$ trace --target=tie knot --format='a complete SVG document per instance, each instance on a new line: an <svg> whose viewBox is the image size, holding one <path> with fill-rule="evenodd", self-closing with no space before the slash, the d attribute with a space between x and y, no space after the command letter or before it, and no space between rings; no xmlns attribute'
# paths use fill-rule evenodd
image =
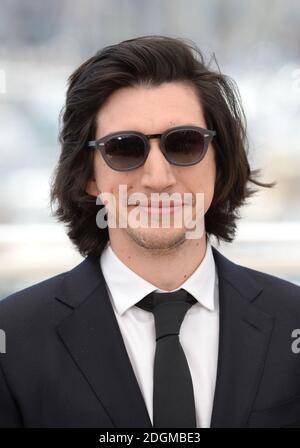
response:
<svg viewBox="0 0 300 448"><path fill-rule="evenodd" d="M187 311L197 300L182 288L176 291L164 293L153 292L149 294L135 305L147 311L153 312L155 320L156 334L156 340L167 335L178 335L184 317Z"/></svg>

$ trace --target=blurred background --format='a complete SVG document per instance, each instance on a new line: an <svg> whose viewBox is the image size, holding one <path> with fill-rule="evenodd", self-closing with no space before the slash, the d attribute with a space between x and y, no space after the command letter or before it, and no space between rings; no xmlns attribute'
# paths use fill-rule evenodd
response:
<svg viewBox="0 0 300 448"><path fill-rule="evenodd" d="M252 168L262 168L261 180L267 182L277 180L277 185L271 189L261 189L242 210L235 242L215 247L235 262L284 278L300 285L300 11L299 0L255 0L244 2L237 0L50 0L0 0L0 256L0 298L25 287L71 268L83 259L68 240L63 225L57 223L51 215L49 204L50 179L60 152L58 141L58 116L64 102L68 76L84 61L101 48L139 35L160 34L193 40L209 60L214 52L221 70L237 82L247 118L250 147L249 159Z"/></svg>

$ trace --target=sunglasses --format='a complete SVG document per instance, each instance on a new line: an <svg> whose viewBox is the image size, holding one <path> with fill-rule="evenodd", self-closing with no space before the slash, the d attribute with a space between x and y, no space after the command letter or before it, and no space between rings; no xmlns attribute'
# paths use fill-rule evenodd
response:
<svg viewBox="0 0 300 448"><path fill-rule="evenodd" d="M161 134L144 134L140 132L131 130L111 133L97 140L88 141L88 149L99 149L107 165L114 170L119 171L127 171L135 169L143 165L148 157L150 147L149 138L160 138L160 148L164 156L169 163L179 166L190 166L199 163L204 157L207 151L209 144L217 132L196 126L178 126L169 129Z"/></svg>

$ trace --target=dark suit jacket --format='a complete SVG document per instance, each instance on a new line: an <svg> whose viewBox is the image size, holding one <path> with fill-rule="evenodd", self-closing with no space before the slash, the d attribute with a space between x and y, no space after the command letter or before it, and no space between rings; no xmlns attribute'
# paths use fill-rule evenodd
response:
<svg viewBox="0 0 300 448"><path fill-rule="evenodd" d="M88 257L73 269L15 293L0 301L0 328L6 332L6 353L0 354L0 427L81 427L116 428L152 428L151 422L122 338L107 292L98 258ZM216 386L211 423L211 427L300 427L300 355L292 351L292 330L300 328L300 287L276 277L234 264L213 247L213 253L219 274L220 336Z"/></svg>

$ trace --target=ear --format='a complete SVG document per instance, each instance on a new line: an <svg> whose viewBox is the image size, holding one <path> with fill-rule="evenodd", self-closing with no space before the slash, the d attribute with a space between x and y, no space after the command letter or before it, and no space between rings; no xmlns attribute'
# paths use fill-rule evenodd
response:
<svg viewBox="0 0 300 448"><path fill-rule="evenodd" d="M95 180L93 179L94 180L89 180L86 185L85 192L95 197L97 197L100 193L100 191L99 191Z"/></svg>

